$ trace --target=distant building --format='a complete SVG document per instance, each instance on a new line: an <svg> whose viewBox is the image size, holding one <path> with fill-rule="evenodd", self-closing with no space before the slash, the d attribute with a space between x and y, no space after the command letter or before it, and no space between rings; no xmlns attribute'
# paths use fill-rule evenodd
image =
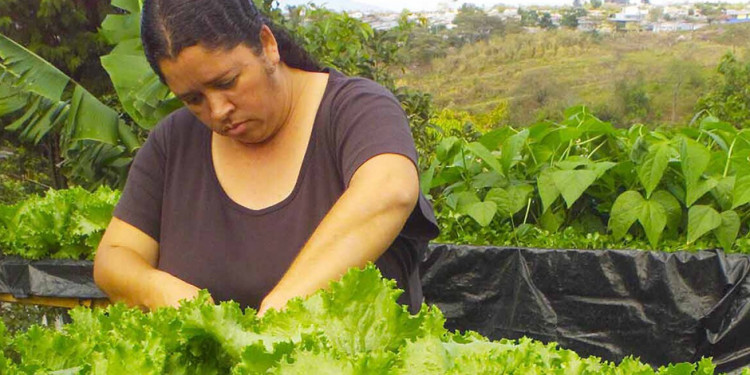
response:
<svg viewBox="0 0 750 375"><path fill-rule="evenodd" d="M684 7L672 6L668 6L664 8L664 16L668 16L674 19L681 18L687 18L689 15L689 8Z"/></svg>
<svg viewBox="0 0 750 375"><path fill-rule="evenodd" d="M615 24L617 29L622 30L631 30L640 28L640 24L643 23L648 15L648 9L643 9L637 6L629 6L623 8L621 12L615 14L608 19L611 23Z"/></svg>
<svg viewBox="0 0 750 375"><path fill-rule="evenodd" d="M514 20L521 20L521 16L519 13L517 8L508 8L510 9L506 9L502 12L498 12L497 16L505 20L513 19ZM493 15L489 13L488 13L488 15Z"/></svg>
<svg viewBox="0 0 750 375"><path fill-rule="evenodd" d="M678 22L659 22L651 25L650 27L652 32L658 33L665 32L688 31L692 31L697 30L704 27L709 25L706 23L700 23Z"/></svg>
<svg viewBox="0 0 750 375"><path fill-rule="evenodd" d="M741 23L750 22L750 10L746 9L740 10L730 10L725 11L726 21L728 23Z"/></svg>
<svg viewBox="0 0 750 375"><path fill-rule="evenodd" d="M582 18L578 20L578 26L577 28L579 31L588 32L594 31L598 29L601 22L594 20L586 18Z"/></svg>
<svg viewBox="0 0 750 375"><path fill-rule="evenodd" d="M389 14L373 14L365 15L362 19L363 21L368 23L373 29L380 30L385 30L390 29L397 26L401 14L394 13Z"/></svg>

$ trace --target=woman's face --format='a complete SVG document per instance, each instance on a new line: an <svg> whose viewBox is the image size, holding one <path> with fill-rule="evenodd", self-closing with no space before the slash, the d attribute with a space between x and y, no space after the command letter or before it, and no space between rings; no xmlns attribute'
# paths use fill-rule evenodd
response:
<svg viewBox="0 0 750 375"><path fill-rule="evenodd" d="M249 47L241 44L229 50L221 49L208 49L200 45L188 47L181 51L175 59L166 59L159 62L168 86L202 122L215 132L246 144L263 143L275 135L284 123L287 104L279 78L279 60L275 40L271 49L264 45L264 53L257 57Z"/></svg>

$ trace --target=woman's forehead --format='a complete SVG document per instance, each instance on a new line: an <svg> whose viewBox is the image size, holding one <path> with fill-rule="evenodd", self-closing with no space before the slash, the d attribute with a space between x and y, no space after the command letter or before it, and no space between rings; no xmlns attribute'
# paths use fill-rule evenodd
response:
<svg viewBox="0 0 750 375"><path fill-rule="evenodd" d="M169 86L180 85L178 81L182 82L189 81L195 83L207 84L229 73L246 65L257 63L258 58L251 49L242 44L229 49L221 48L208 48L200 44L185 48L174 58L168 58L160 60L159 64Z"/></svg>

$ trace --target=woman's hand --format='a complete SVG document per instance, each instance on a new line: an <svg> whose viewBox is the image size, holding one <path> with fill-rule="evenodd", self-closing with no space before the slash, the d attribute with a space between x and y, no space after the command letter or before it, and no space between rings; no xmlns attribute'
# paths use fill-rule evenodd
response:
<svg viewBox="0 0 750 375"><path fill-rule="evenodd" d="M419 179L417 170L413 162L400 154L381 154L365 162L355 173L348 188L323 219L282 278L262 302L258 312L260 317L270 308L281 310L293 297L306 297L328 286L331 281L338 280L352 267L361 267L378 259L387 249L400 232L409 216L416 206L419 195Z"/></svg>
<svg viewBox="0 0 750 375"><path fill-rule="evenodd" d="M262 317L269 309L274 309L278 311L283 310L287 303L290 298L286 298L274 293L270 293L262 301L257 314L258 317Z"/></svg>
<svg viewBox="0 0 750 375"><path fill-rule="evenodd" d="M155 270L150 274L149 283L153 286L154 290L144 302L147 308L152 311L157 308L166 306L179 307L180 300L191 300L198 296L199 288L165 272L157 270Z"/></svg>
<svg viewBox="0 0 750 375"><path fill-rule="evenodd" d="M195 298L199 292L199 288L156 268L159 252L159 246L158 242L130 224L113 217L104 235L97 251L94 263L94 278L98 287L106 293L112 302L123 302L130 306L137 306L153 310L159 307L168 306L178 307L180 300Z"/></svg>

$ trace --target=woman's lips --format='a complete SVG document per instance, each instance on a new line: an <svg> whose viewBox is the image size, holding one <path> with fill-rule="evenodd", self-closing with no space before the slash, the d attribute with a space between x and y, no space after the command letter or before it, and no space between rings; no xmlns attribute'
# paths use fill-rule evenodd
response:
<svg viewBox="0 0 750 375"><path fill-rule="evenodd" d="M243 122L241 123L232 125L232 126L224 130L224 134L230 136L237 136L241 134L246 130L246 126L247 122Z"/></svg>

